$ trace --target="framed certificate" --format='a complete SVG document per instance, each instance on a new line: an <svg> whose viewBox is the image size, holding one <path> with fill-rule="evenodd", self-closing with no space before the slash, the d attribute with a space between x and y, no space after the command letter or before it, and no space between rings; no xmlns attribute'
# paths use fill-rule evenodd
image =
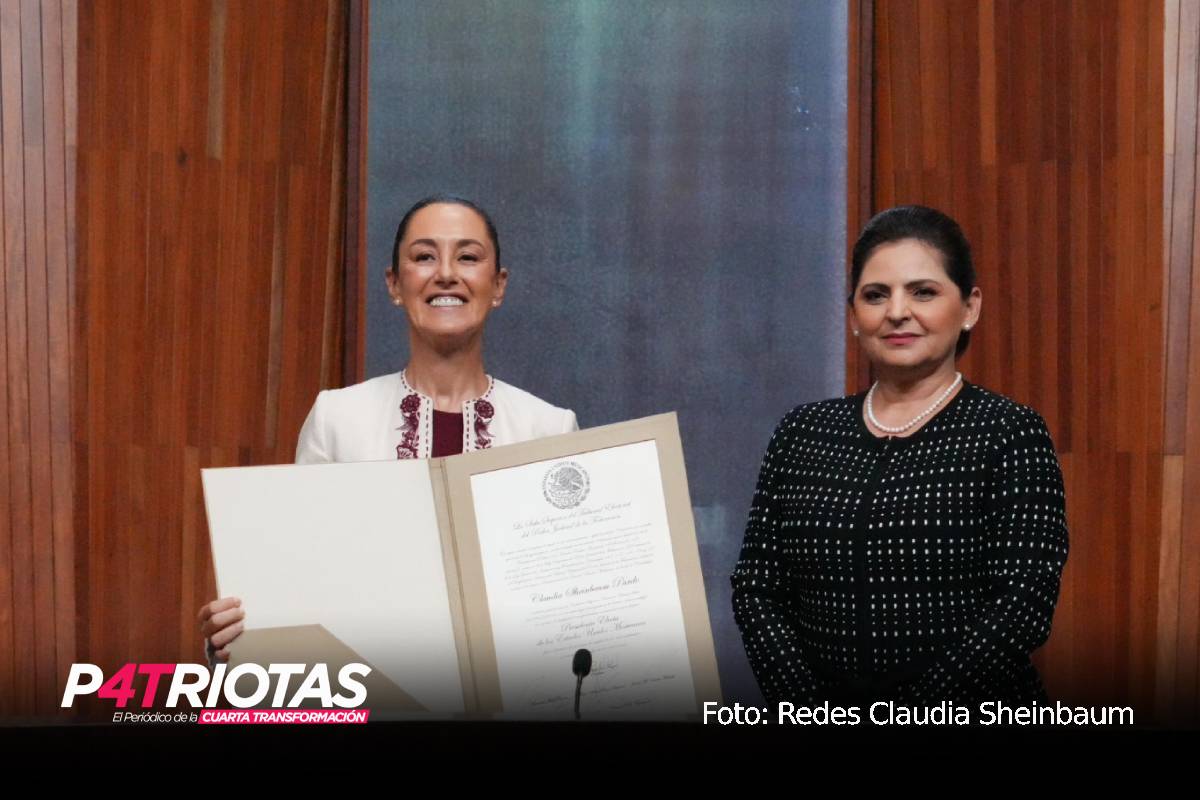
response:
<svg viewBox="0 0 1200 800"><path fill-rule="evenodd" d="M448 713L511 717L570 718L576 685L571 663L580 648L591 653L592 669L582 686L580 707L583 718L672 719L698 715L705 701L720 701L719 683L676 415L667 414L509 446L427 461L205 470L204 479L220 593L243 597L249 642L257 629L318 624L375 668L421 708Z"/></svg>

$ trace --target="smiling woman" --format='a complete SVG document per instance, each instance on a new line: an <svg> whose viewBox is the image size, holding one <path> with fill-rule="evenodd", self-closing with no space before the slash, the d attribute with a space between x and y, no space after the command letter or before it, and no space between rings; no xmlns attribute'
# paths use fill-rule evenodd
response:
<svg viewBox="0 0 1200 800"><path fill-rule="evenodd" d="M345 388L320 392L300 432L295 461L300 464L442 457L578 430L575 414L487 375L483 362L483 336L487 319L503 302L509 272L501 264L498 232L489 215L475 203L459 197L440 195L423 199L412 206L399 222L385 282L394 305L403 309L409 321L410 359L404 370ZM242 632L245 613L238 598L221 598L203 606L198 615L211 659L227 660L229 644Z"/></svg>
<svg viewBox="0 0 1200 800"><path fill-rule="evenodd" d="M980 316L982 300L966 239L955 222L937 210L908 205L884 211L868 223L853 250L849 303L852 328L878 379L866 393L796 407L777 427L762 464L739 559L732 576L734 613L759 684L768 700L810 705L826 700L853 706L888 700L917 703L1045 700L1045 692L1029 655L1047 639L1067 553L1064 487L1053 444L1042 418L1033 410L964 381L955 364Z"/></svg>
<svg viewBox="0 0 1200 800"><path fill-rule="evenodd" d="M408 372L421 371L429 360L429 347L435 352L460 351L466 354L479 354L476 382L483 378L481 349L483 327L488 315L503 302L509 272L500 265L498 234L489 216L475 204L460 198L435 196L420 201L405 214L397 228L392 263L387 272L388 289L394 304L405 309L409 319L410 337L424 345L419 353L415 348ZM440 410L452 410L457 407L452 398L441 397Z"/></svg>

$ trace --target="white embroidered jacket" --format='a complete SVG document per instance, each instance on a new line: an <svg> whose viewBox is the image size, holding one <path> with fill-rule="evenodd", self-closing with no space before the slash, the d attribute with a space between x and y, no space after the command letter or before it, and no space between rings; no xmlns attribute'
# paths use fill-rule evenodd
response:
<svg viewBox="0 0 1200 800"><path fill-rule="evenodd" d="M432 445L433 400L411 388L401 372L379 377L348 387L320 392L300 432L296 454L296 464L390 460L400 458L429 458ZM489 387L481 396L463 404L463 453L578 430L574 411L556 407L525 391L489 377Z"/></svg>

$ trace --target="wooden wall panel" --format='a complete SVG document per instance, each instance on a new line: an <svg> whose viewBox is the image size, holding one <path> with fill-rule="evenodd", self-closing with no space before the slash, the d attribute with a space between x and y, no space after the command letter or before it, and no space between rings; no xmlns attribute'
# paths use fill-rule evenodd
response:
<svg viewBox="0 0 1200 800"><path fill-rule="evenodd" d="M366 312L366 227L368 95L365 87L368 79L369 0L348 0L347 18L347 103L346 210L344 259L346 268L344 280L346 291L344 328L346 355L343 361L344 383L350 384L362 381L365 377L366 338L365 334Z"/></svg>
<svg viewBox="0 0 1200 800"><path fill-rule="evenodd" d="M876 133L872 115L874 88L873 54L876 31L874 23L874 0L849 0L848 30L847 135L847 252L851 252L858 233L870 217L875 173L872 140ZM848 383L857 384L869 380L869 365L854 345L846 347ZM885 97L880 108L889 108L887 92L891 85L884 70L880 84ZM878 135L890 136L889 125L879 126ZM888 142L882 149L890 154L893 148ZM891 165L885 162L883 172L887 173Z"/></svg>
<svg viewBox="0 0 1200 800"><path fill-rule="evenodd" d="M78 656L108 670L128 661L196 661L203 656L194 613L201 603L215 596L199 474L202 467L291 462L298 430L319 388L343 385L344 286L347 26L346 4L337 0L179 0L94 0L78 10L78 144L76 217L78 225L73 331L75 464L75 585L79 599Z"/></svg>
<svg viewBox="0 0 1200 800"><path fill-rule="evenodd" d="M64 212L74 203L73 185L69 178L74 157L72 99L75 95L74 0L6 0L0 4L0 123L2 127L3 279L0 283L0 372L3 376L0 410L0 582L0 717L22 717L55 711L57 693L76 654L71 427L71 289L73 282L70 254L74 220Z"/></svg>
<svg viewBox="0 0 1200 800"><path fill-rule="evenodd" d="M1166 5L1165 40L1165 99L1166 139L1164 165L1165 284L1162 303L1167 313L1164 326L1166 423L1163 452L1164 479L1161 515L1162 537L1157 629L1158 708L1161 717L1182 724L1194 723L1200 716L1200 543L1200 266L1200 237L1195 236L1200 207L1196 200L1199 129L1197 117L1200 65L1200 4L1192 0L1170 0Z"/></svg>
<svg viewBox="0 0 1200 800"><path fill-rule="evenodd" d="M1171 214L1188 241L1167 240L1179 258L1192 259L1191 202L1194 181L1197 3L1187 0L1163 6L1162 0L984 0L876 0L873 5L871 137L850 140L851 159L869 147L873 163L871 211L909 202L938 206L960 221L972 244L984 297L982 318L961 368L970 379L1033 406L1045 416L1059 449L1066 479L1072 548L1052 637L1038 657L1051 695L1076 703L1130 702L1148 722L1156 703L1195 694L1195 637L1182 637L1168 654L1162 639L1163 603L1176 596L1188 610L1195 608L1200 576L1194 545L1162 536L1164 440L1200 442L1200 416L1187 430L1164 409L1184 407L1197 392L1183 394L1170 357L1164 390L1164 353L1186 353L1186 324L1176 322L1170 348L1164 338L1164 296L1172 302L1169 319L1189 307L1164 286L1164 169L1164 63L1178 63L1179 73L1167 81L1191 99L1173 118L1175 147L1186 151L1174 177ZM1200 498L1200 474L1185 457L1183 469L1168 473L1182 483L1165 487L1169 497ZM848 390L864 388L860 355L849 345ZM1163 691L1164 659L1173 654L1175 675L1192 688ZM1171 55L1163 31L1186 29L1186 45ZM1167 267L1170 281L1191 273L1190 263ZM1159 573L1178 568L1181 577L1169 586ZM1181 606L1178 624L1191 624ZM1171 13L1188 18L1165 23Z"/></svg>

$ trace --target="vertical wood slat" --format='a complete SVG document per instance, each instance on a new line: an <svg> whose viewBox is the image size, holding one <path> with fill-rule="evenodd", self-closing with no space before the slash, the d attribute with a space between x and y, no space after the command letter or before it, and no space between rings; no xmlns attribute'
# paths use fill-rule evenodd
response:
<svg viewBox="0 0 1200 800"><path fill-rule="evenodd" d="M26 533L32 529L29 439L29 371L27 342L24 180L24 132L21 25L22 7L16 3L0 4L0 67L3 71L3 155L6 329L9 458L8 482L10 553L8 578L11 586L12 643L8 652L14 683L14 710L31 713L35 672L32 644L35 636L32 577L32 538Z"/></svg>
<svg viewBox="0 0 1200 800"><path fill-rule="evenodd" d="M25 259L28 366L29 435L33 585L34 635L30 643L35 661L34 676L36 697L46 697L53 693L56 684L53 552L53 520L49 399L50 355L48 350L46 177L45 172L45 110L43 92L42 11L37 0L21 0L22 105L24 148Z"/></svg>
<svg viewBox="0 0 1200 800"><path fill-rule="evenodd" d="M1155 708L1157 621L1153 615L1141 613L1139 609L1152 608L1161 611L1157 604L1161 547L1161 514L1164 491L1165 396L1160 395L1157 407L1152 401L1153 395L1140 393L1138 412L1146 420L1146 449L1139 457L1139 482L1135 488L1136 528L1159 532L1158 550L1134 546L1136 577L1134 586L1135 644L1140 643L1133 679L1142 693L1138 698L1139 707ZM1160 287L1168 280L1162 255L1167 251L1164 223L1165 211L1161 203L1164 182L1162 150L1166 139L1166 120L1160 107L1167 84L1161 67L1165 56L1166 4L1158 4L1139 26L1140 51L1136 70L1144 79L1137 95L1139 121L1135 129L1142 138L1137 144L1141 185L1135 188L1139 201L1139 234L1149 255L1156 258L1157 283ZM1133 290L1150 313L1135 315L1138 341L1160 341L1160 353L1165 354L1165 311L1159 297L1141 289L1135 278ZM1139 360L1147 386L1165 387L1165 363L1161 357Z"/></svg>
<svg viewBox="0 0 1200 800"><path fill-rule="evenodd" d="M9 273L10 253L16 250L16 220L19 213L19 197L9 187L5 168L10 158L0 156L0 202L3 208L3 247L0 273L0 330L4 334L0 339L0 367L5 383L5 390L0 392L0 419L5 420L5 429L0 432L0 505L5 511L0 516L0 636L0 713L15 711L17 698L15 678L16 600L13 594L14 569L13 528L13 494L11 486L15 470L11 461L9 425L17 407L9 402L10 365L17 357L8 334ZM0 6L0 122L4 129L0 141L8 142L14 116L12 105L20 96L14 89L19 78L19 52L11 46L14 26L10 17L13 7ZM7 156L7 148L0 155Z"/></svg>
<svg viewBox="0 0 1200 800"><path fill-rule="evenodd" d="M1174 208L1173 202L1174 188L1177 111L1178 100L1179 32L1180 0L1165 0L1164 29L1164 179L1163 206L1164 274L1165 272L1163 306L1164 312L1169 306L1169 293L1171 265L1171 237ZM1171 386L1167 385L1164 394L1164 404L1170 409ZM1165 364L1170 341L1164 354L1164 373L1169 374ZM1168 433L1171 426L1167 423Z"/></svg>
<svg viewBox="0 0 1200 800"><path fill-rule="evenodd" d="M847 134L846 194L847 198L846 231L846 292L850 291L850 258L856 238L870 212L870 194L869 167L864 170L864 163L871 163L864 155L872 150L864 137L868 137L872 127L871 116L874 104L864 99L863 75L873 73L874 64L868 35L863 26L870 13L864 13L864 3L849 0L847 24ZM858 384L860 380L858 373L863 361L854 347L846 347L846 372L844 382L847 387ZM864 179L867 185L865 194L862 186Z"/></svg>
<svg viewBox="0 0 1200 800"><path fill-rule="evenodd" d="M1173 189L1170 224L1171 228L1166 296L1166 418L1165 453L1183 454L1186 419L1189 299L1191 291L1196 206L1194 193L1196 178L1197 128L1197 94L1200 87L1200 3L1180 3L1179 23L1176 30L1177 44L1170 45L1170 49L1177 50L1175 108L1174 153L1171 165Z"/></svg>
<svg viewBox="0 0 1200 800"><path fill-rule="evenodd" d="M1035 407L1045 416L1059 448L1067 487L1072 549L1052 638L1039 657L1047 683L1064 699L1131 702L1147 720L1163 664L1160 569L1170 569L1171 560L1160 551L1164 441L1177 433L1164 411L1163 336L1164 263L1181 270L1162 256L1169 230L1172 251L1191 255L1192 234L1163 226L1165 141L1162 91L1173 85L1180 101L1174 109L1175 181L1184 165L1194 166L1195 73L1186 70L1193 44L1180 43L1174 56L1162 36L1171 9L1154 0L1105 0L1103 7L1081 0L1056 0L1038 4L999 0L970 4L899 1L876 5L874 22L872 106L873 210L914 202L942 208L960 221L973 245L984 298L983 317L962 367L973 380ZM1192 226L1192 189L1173 185L1172 217ZM1178 3L1178 27L1194 39L1200 26L1198 3ZM1169 80L1156 70L1165 58L1177 58L1179 73ZM847 358L849 389L860 371L855 353ZM1190 579L1184 542L1182 587ZM1184 589L1196 605L1196 589ZM1180 380L1168 369L1166 383Z"/></svg>
<svg viewBox="0 0 1200 800"><path fill-rule="evenodd" d="M74 78L74 58L64 39L70 31L63 19L69 12L60 0L42 0L42 46L45 68L46 151L45 156L46 182L47 260L50 366L49 389L52 439L53 579L56 660L55 685L62 685L75 658L74 555L73 519L74 502L71 448L71 301L70 236L69 145L68 118L75 118L75 108L69 105L68 81Z"/></svg>
<svg viewBox="0 0 1200 800"><path fill-rule="evenodd" d="M1159 558L1161 579L1158 589L1156 668L1158 684L1155 703L1161 718L1192 726L1200 716L1200 601L1195 588L1200 581L1200 466L1200 342L1200 271L1200 239L1196 236L1200 207L1196 200L1196 161L1200 132L1197 111L1197 96L1200 91L1200 3L1174 1L1166 5L1164 76L1168 120L1174 123L1166 132L1165 183L1171 187L1168 214L1165 219L1165 283L1163 295L1165 350L1163 362L1165 397L1163 464L1164 478L1161 508L1162 543Z"/></svg>
<svg viewBox="0 0 1200 800"><path fill-rule="evenodd" d="M1200 604L1197 599L1197 589L1200 585L1200 289L1194 279L1200 259L1200 247L1193 249L1191 265L1193 279L1190 283L1191 299L1188 340L1187 383L1181 522L1179 532L1179 578L1180 594L1173 704L1190 721L1200 717Z"/></svg>
<svg viewBox="0 0 1200 800"><path fill-rule="evenodd" d="M347 12L347 46L346 213L344 253L345 271L343 282L345 289L343 338L348 344L342 379L347 385L365 379L365 301L367 268L366 263L366 183L367 129L369 99L365 90L368 78L369 5L367 0L349 0ZM863 0L851 0L852 15L858 14L855 10Z"/></svg>
<svg viewBox="0 0 1200 800"><path fill-rule="evenodd" d="M17 0L0 4L0 82L4 224L3 279L0 283L0 327L3 331L0 415L5 425L0 445L0 717L55 713L61 682L75 657L75 595L73 455L71 444L72 369L71 364L72 289L74 284L70 245L73 229L70 217L75 67L73 0Z"/></svg>
<svg viewBox="0 0 1200 800"><path fill-rule="evenodd" d="M1178 712L1175 694L1179 647L1178 639L1181 591L1179 578L1181 558L1180 550L1183 497L1183 455L1178 455L1164 455L1162 513L1163 542L1160 549L1159 572L1161 578L1158 589L1157 605L1160 610L1157 622L1156 671L1156 690L1155 705L1157 717L1170 721Z"/></svg>
<svg viewBox="0 0 1200 800"><path fill-rule="evenodd" d="M884 113L888 107L886 98L881 102L872 102L875 71L878 66L887 75L886 65L876 63L874 56L875 21L874 0L851 0L848 24L848 51L847 182L847 283L849 279L849 256L859 233L872 214L874 174L872 138L876 127L874 120L876 114ZM856 348L852 346L847 348L846 384L848 391L869 380L869 365Z"/></svg>
<svg viewBox="0 0 1200 800"><path fill-rule="evenodd" d="M321 245L325 255L325 304L321 376L322 382L328 385L342 381L345 350L342 339L345 328L343 318L344 311L345 265L344 259L346 198L345 193L346 180L345 157L334 157L335 153L345 154L347 119L345 97L347 19L344 14L347 5L341 3L328 5L325 66L322 83L322 119L326 121L322 126L322 152L328 156L322 160L329 165L327 176L322 182L323 193L328 199L324 205L331 220L342 216L340 224L328 226L325 240ZM337 108L341 113L332 113Z"/></svg>

